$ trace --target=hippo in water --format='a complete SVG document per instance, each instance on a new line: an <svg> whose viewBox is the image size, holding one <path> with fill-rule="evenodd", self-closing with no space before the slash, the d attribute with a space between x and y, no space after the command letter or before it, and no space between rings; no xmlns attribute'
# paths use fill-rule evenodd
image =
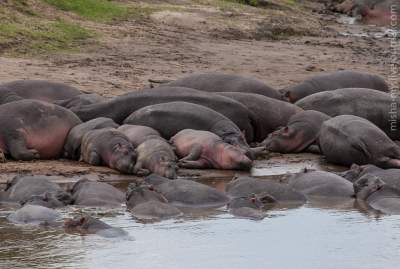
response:
<svg viewBox="0 0 400 269"><path fill-rule="evenodd" d="M229 199L225 194L209 186L191 180L181 179L172 180L153 174L145 178L145 183L152 185L155 190L163 195L167 199L170 204L181 207L211 208L220 207L228 203Z"/></svg>
<svg viewBox="0 0 400 269"><path fill-rule="evenodd" d="M123 204L125 200L124 193L117 189L111 185L103 182L99 182L91 181L87 179L82 179L75 183L71 190L72 197L74 205L84 206L99 207L119 207Z"/></svg>
<svg viewBox="0 0 400 269"><path fill-rule="evenodd" d="M118 131L120 131L126 135L129 139L129 140L135 148L147 140L155 138L159 138L161 137L160 133L156 130L148 126L138 125L125 124L118 127Z"/></svg>
<svg viewBox="0 0 400 269"><path fill-rule="evenodd" d="M107 100L106 98L95 93L90 93L92 94L82 94L74 96L74 97L63 100L55 101L54 103L63 107L70 109L76 109L82 106L95 104L103 102Z"/></svg>
<svg viewBox="0 0 400 269"><path fill-rule="evenodd" d="M126 124L132 124L149 126L157 130L164 138L169 139L180 131L186 129L191 129L207 131L214 133L222 138L225 142L239 147L249 153L249 157L253 155L240 129L230 120L221 114L213 110L203 106L186 102L169 102L145 107L134 112L123 122Z"/></svg>
<svg viewBox="0 0 400 269"><path fill-rule="evenodd" d="M38 205L32 205L28 204L14 212L10 214L7 218L10 222L18 224L25 224L46 225L50 225L54 224L61 219L61 215L53 209Z"/></svg>
<svg viewBox="0 0 400 269"><path fill-rule="evenodd" d="M230 92L253 93L276 99L280 99L281 97L278 91L268 86L263 82L257 79L235 75L216 73L203 73L201 74L192 74L180 79L170 82L165 85L170 86L177 86L190 88L202 91L211 92Z"/></svg>
<svg viewBox="0 0 400 269"><path fill-rule="evenodd" d="M254 115L244 106L240 103L232 99L215 94L202 92L197 90L180 87L161 87L153 89L148 89L140 91L132 92L113 98L108 101L101 103L92 105L84 106L78 109L71 109L84 121L100 117L107 117L112 119L117 123L121 123L133 112L141 108L151 105L177 101L187 102L207 107L223 115L232 121L245 133L247 141L253 141L254 135Z"/></svg>
<svg viewBox="0 0 400 269"><path fill-rule="evenodd" d="M128 190L126 196L126 203L127 207L133 216L138 219L143 220L160 220L177 217L183 214L179 209L174 206L169 204L167 199L160 193L156 191L152 185L144 184L139 185L132 183L128 185Z"/></svg>
<svg viewBox="0 0 400 269"><path fill-rule="evenodd" d="M320 149L323 154L329 162L349 166L354 163L359 164L372 164L384 168L400 168L400 147L395 143L382 131L372 123L365 119L356 116L348 115L341 115L325 121L322 125L318 141Z"/></svg>
<svg viewBox="0 0 400 269"><path fill-rule="evenodd" d="M255 116L255 141L260 142L264 140L268 135L274 131L279 127L286 125L291 117L297 113L303 111L302 109L295 105L282 101L257 94L250 93L230 92L217 92L221 95L233 99L241 103L249 109L249 111L253 112Z"/></svg>
<svg viewBox="0 0 400 269"><path fill-rule="evenodd" d="M123 173L131 174L134 173L134 168L137 156L135 150L127 137L122 133L114 129L99 129L90 131L83 136L81 146L81 160L93 165L100 165L104 164Z"/></svg>
<svg viewBox="0 0 400 269"><path fill-rule="evenodd" d="M79 160L81 153L81 145L83 136L88 132L92 130L99 129L112 128L116 128L119 126L114 121L108 118L98 118L79 124L72 128L68 134L64 147L64 157L75 160Z"/></svg>
<svg viewBox="0 0 400 269"><path fill-rule="evenodd" d="M396 128L400 123L400 102L398 98L393 98L390 94L370 89L356 88L350 88L346 89L340 89L328 92L321 92L306 97L295 103L305 110L315 110L326 114L332 117L340 115L352 115L367 119L385 132L391 139L396 140L400 139L400 128Z"/></svg>
<svg viewBox="0 0 400 269"><path fill-rule="evenodd" d="M286 126L279 129L269 135L261 144L265 146L267 150L274 152L287 153L298 153L306 150L316 142L323 122L331 118L326 114L316 111L308 110L296 114L292 116Z"/></svg>
<svg viewBox="0 0 400 269"><path fill-rule="evenodd" d="M321 92L345 88L366 88L386 92L390 91L386 82L380 77L376 75L351 71L338 71L336 72L319 75L312 77L299 84L287 88L281 91L287 101L294 103L303 98L310 95Z"/></svg>
<svg viewBox="0 0 400 269"><path fill-rule="evenodd" d="M1 105L0 108L0 123L2 127L0 131L0 149L3 161L5 159L4 154L9 155L16 160L51 159L56 158L60 156L67 136L70 129L81 122L78 117L68 110L59 106L44 102L35 100L20 100Z"/></svg>
<svg viewBox="0 0 400 269"><path fill-rule="evenodd" d="M205 168L250 170L252 162L244 153L243 151L238 148L226 143L218 136L210 132L187 129L179 132L171 138L170 142L172 143L178 156L183 159L179 159L179 166L186 168Z"/></svg>
<svg viewBox="0 0 400 269"><path fill-rule="evenodd" d="M380 178L375 176L370 175L366 177L363 177L355 182L354 183L354 192L355 190L357 200L363 201L367 204L374 209L386 214L400 214L400 190L392 187L384 183Z"/></svg>
<svg viewBox="0 0 400 269"><path fill-rule="evenodd" d="M54 82L43 80L17 80L0 85L11 91L24 99L33 99L40 100L52 103L53 101L67 99L82 94L82 92L76 88L62 83Z"/></svg>
<svg viewBox="0 0 400 269"><path fill-rule="evenodd" d="M246 197L234 197L228 204L228 208L230 213L235 216L238 217L256 220L260 220L265 218L266 214L263 210L267 204L272 204L276 202L272 197L268 195L263 196L254 194Z"/></svg>

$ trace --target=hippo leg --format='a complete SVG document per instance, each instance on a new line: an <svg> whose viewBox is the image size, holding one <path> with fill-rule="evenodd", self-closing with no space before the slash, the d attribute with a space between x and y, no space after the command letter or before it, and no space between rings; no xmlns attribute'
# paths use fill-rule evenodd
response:
<svg viewBox="0 0 400 269"><path fill-rule="evenodd" d="M256 147L250 148L251 152L254 157L258 157L258 156L262 155L262 153L266 151L266 147L264 146L259 146L261 147Z"/></svg>
<svg viewBox="0 0 400 269"><path fill-rule="evenodd" d="M184 161L180 160L178 164L179 166L179 167L183 168L192 169L207 168L211 167L205 160L189 161Z"/></svg>
<svg viewBox="0 0 400 269"><path fill-rule="evenodd" d="M150 174L150 171L147 169L145 169L141 166L143 165L141 161L137 161L134 167L133 173L139 176L145 176Z"/></svg>
<svg viewBox="0 0 400 269"><path fill-rule="evenodd" d="M201 154L202 150L202 146L200 145L194 145L191 150L189 154L180 160L179 162L183 162L190 161L198 160Z"/></svg>
<svg viewBox="0 0 400 269"><path fill-rule="evenodd" d="M93 151L91 151L89 156L88 163L92 165L101 165L102 163L101 158L97 152Z"/></svg>
<svg viewBox="0 0 400 269"><path fill-rule="evenodd" d="M12 157L16 160L20 160L27 161L40 158L40 156L37 150L33 149L28 149L26 143L25 139L23 136L19 134L8 143L9 150Z"/></svg>
<svg viewBox="0 0 400 269"><path fill-rule="evenodd" d="M319 146L315 144L311 145L305 150L305 151L309 153L320 154L321 154L321 152Z"/></svg>

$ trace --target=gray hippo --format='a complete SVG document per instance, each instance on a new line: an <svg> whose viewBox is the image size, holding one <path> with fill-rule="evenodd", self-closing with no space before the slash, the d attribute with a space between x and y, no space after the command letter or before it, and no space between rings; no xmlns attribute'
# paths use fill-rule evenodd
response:
<svg viewBox="0 0 400 269"><path fill-rule="evenodd" d="M141 108L151 105L177 101L187 102L207 107L223 115L232 121L245 133L247 141L253 141L254 135L254 115L244 106L240 103L232 99L215 94L202 92L192 89L180 87L161 87L157 88L128 93L111 99L105 102L93 105L83 106L77 109L71 109L84 121L100 117L107 117L112 119L117 123L121 123L131 114Z"/></svg>
<svg viewBox="0 0 400 269"><path fill-rule="evenodd" d="M172 205L168 203L168 200L160 193L156 191L152 185L145 184L137 185L132 183L128 185L128 190L126 196L126 203L127 207L131 213L134 217L140 220L160 220L172 218L180 216L183 214L179 209Z"/></svg>
<svg viewBox="0 0 400 269"><path fill-rule="evenodd" d="M92 94L82 94L63 100L55 101L54 103L63 107L70 109L78 108L82 106L95 104L103 102L107 100L106 98L95 93L90 93Z"/></svg>
<svg viewBox="0 0 400 269"><path fill-rule="evenodd" d="M81 153L81 145L83 136L88 132L92 130L98 129L111 128L116 128L119 126L114 121L108 118L98 118L79 124L72 128L68 134L64 147L64 157L75 160L79 160Z"/></svg>
<svg viewBox="0 0 400 269"><path fill-rule="evenodd" d="M61 100L71 98L78 95L82 94L82 92L76 88L62 83L54 82L43 80L18 80L2 84L3 87L13 92L17 95L25 99L33 99L45 101L50 103L56 100Z"/></svg>
<svg viewBox="0 0 400 269"><path fill-rule="evenodd" d="M323 171L312 171L304 170L303 172L293 175L288 178L288 183L290 187L299 192L303 194L308 198L316 197L333 198L350 198L354 197L353 184L347 180L335 174Z"/></svg>
<svg viewBox="0 0 400 269"><path fill-rule="evenodd" d="M202 91L211 92L232 92L253 93L265 96L276 99L282 99L278 91L268 86L263 82L257 79L236 75L225 74L217 73L203 73L201 74L192 74L177 80L170 82L165 85L170 86L177 86L190 88Z"/></svg>
<svg viewBox="0 0 400 269"><path fill-rule="evenodd" d="M251 169L252 161L245 155L243 151L238 148L226 143L218 136L210 132L187 129L179 132L176 135L172 137L170 141L175 148L176 154L181 158L179 161L179 166L185 168L205 168L228 169L232 169L247 170Z"/></svg>
<svg viewBox="0 0 400 269"><path fill-rule="evenodd" d="M310 95L321 92L345 88L366 88L386 92L390 90L384 79L376 75L352 71L338 71L331 73L323 74L312 77L299 84L287 88L281 91L284 97L287 101L294 103L303 98Z"/></svg>
<svg viewBox="0 0 400 269"><path fill-rule="evenodd" d="M15 202L23 204L27 203L34 204L38 204L44 206L53 208L54 207L64 206L69 204L72 202L72 198L70 194L62 189L59 185L49 180L57 180L57 177L47 176L16 176L8 183L5 192L5 200L9 202Z"/></svg>
<svg viewBox="0 0 400 269"><path fill-rule="evenodd" d="M82 122L75 114L68 110L59 106L44 102L35 100L20 100L1 105L0 108L0 123L2 127L0 131L0 149L3 161L5 159L4 154L9 154L13 159L17 160L50 159L57 158L62 154L62 150L67 136L70 129Z"/></svg>
<svg viewBox="0 0 400 269"><path fill-rule="evenodd" d="M137 156L135 150L127 137L122 133L114 129L100 129L94 130L88 132L83 136L81 146L81 160L93 165L100 165L104 164L120 172L130 174L134 173L134 168Z"/></svg>
<svg viewBox="0 0 400 269"><path fill-rule="evenodd" d="M326 158L328 162L349 166L354 163L359 164L372 164L384 168L400 168L400 147L389 138L385 133L372 123L365 119L356 116L348 115L341 115L325 121L322 125L318 141L321 152Z"/></svg>
<svg viewBox="0 0 400 269"><path fill-rule="evenodd" d="M99 207L119 207L123 204L125 200L124 193L109 184L103 182L99 182L91 181L87 179L82 179L75 183L71 190L72 197L74 205L84 206Z"/></svg>
<svg viewBox="0 0 400 269"><path fill-rule="evenodd" d="M227 205L229 212L233 215L237 217L246 218L256 220L260 220L264 219L267 215L263 210L267 204L272 204L276 202L271 196L267 195L263 197L259 197L259 195L254 194L246 197L234 197Z"/></svg>
<svg viewBox="0 0 400 269"><path fill-rule="evenodd" d="M125 124L120 126L117 130L118 130L125 134L129 139L129 140L135 148L147 140L161 137L160 133L156 130L148 126L138 125Z"/></svg>
<svg viewBox="0 0 400 269"><path fill-rule="evenodd" d="M56 224L57 221L61 219L61 215L53 209L38 205L32 205L28 204L10 214L7 218L10 222L18 224L46 225L51 225Z"/></svg>
<svg viewBox="0 0 400 269"><path fill-rule="evenodd" d="M103 237L110 238L130 238L128 233L122 229L114 227L98 219L92 217L88 215L81 216L70 219L66 219L64 222L64 227L67 232L77 232L84 235L89 234L96 234Z"/></svg>
<svg viewBox="0 0 400 269"><path fill-rule="evenodd" d="M226 191L229 196L233 198L238 197L247 197L254 194L258 195L262 194L264 196L268 195L270 201L274 201L279 204L291 204L300 205L306 202L306 198L302 193L298 192L293 189L287 184L276 182L270 180L260 179L244 176L234 177L232 181L228 183L226 187Z"/></svg>
<svg viewBox="0 0 400 269"><path fill-rule="evenodd" d="M164 138L169 139L180 131L186 129L191 129L207 131L214 133L222 138L225 142L239 147L248 152L249 157L253 155L241 131L231 120L219 113L213 110L203 106L186 102L170 102L144 107L132 113L129 117L124 120L124 124L144 125L156 129Z"/></svg>
<svg viewBox="0 0 400 269"><path fill-rule="evenodd" d="M163 195L167 199L169 203L175 206L182 207L209 208L214 208L223 206L228 203L229 199L225 194L209 186L191 180L181 179L172 180L153 174L145 178L144 182L153 186L155 190Z"/></svg>
<svg viewBox="0 0 400 269"><path fill-rule="evenodd" d="M269 135L261 144L268 150L273 152L288 153L297 153L309 150L312 145L316 142L323 122L331 118L326 114L316 111L308 110L296 114L292 116L286 126L279 129Z"/></svg>
<svg viewBox="0 0 400 269"><path fill-rule="evenodd" d="M354 192L355 190L357 200L365 201L368 205L374 209L386 214L400 214L400 190L392 187L384 183L380 178L375 176L370 175L366 177L363 177L355 182L354 183Z"/></svg>
<svg viewBox="0 0 400 269"><path fill-rule="evenodd" d="M306 97L295 103L305 110L314 110L319 111L333 117L340 115L354 115L368 120L373 123L385 132L391 139L396 140L400 139L400 128L396 128L400 123L400 103L398 98L393 99L390 94L370 89L356 88L350 88L346 89L338 89L333 91L317 93Z"/></svg>
<svg viewBox="0 0 400 269"><path fill-rule="evenodd" d="M241 103L249 109L255 116L255 136L254 141L260 142L265 139L268 135L274 131L279 127L286 125L291 117L297 113L304 111L297 106L290 103L271 98L257 94L250 93L230 92L217 92L221 95L233 99Z"/></svg>

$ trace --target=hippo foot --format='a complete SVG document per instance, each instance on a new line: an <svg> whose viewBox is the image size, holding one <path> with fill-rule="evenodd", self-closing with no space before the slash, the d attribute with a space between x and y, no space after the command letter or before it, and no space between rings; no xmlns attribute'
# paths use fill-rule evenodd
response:
<svg viewBox="0 0 400 269"><path fill-rule="evenodd" d="M150 171L146 169L141 168L136 171L135 172L136 175L141 176L146 176L150 174L151 173Z"/></svg>

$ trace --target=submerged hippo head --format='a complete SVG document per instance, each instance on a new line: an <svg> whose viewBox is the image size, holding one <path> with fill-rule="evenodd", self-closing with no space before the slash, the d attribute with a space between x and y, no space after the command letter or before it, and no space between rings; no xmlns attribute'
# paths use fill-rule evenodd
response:
<svg viewBox="0 0 400 269"><path fill-rule="evenodd" d="M371 195L377 191L379 191L385 184L381 179L376 176L369 175L365 175L353 183L354 191L357 199L365 200Z"/></svg>
<svg viewBox="0 0 400 269"><path fill-rule="evenodd" d="M229 209L246 207L256 209L260 209L264 208L266 204L271 204L276 202L276 200L271 196L265 193L261 194L257 194L259 195L254 194L244 197L238 197L234 198L229 202L228 207L231 208Z"/></svg>
<svg viewBox="0 0 400 269"><path fill-rule="evenodd" d="M219 165L220 167L224 167L224 169L233 169L246 170L250 170L252 166L252 160L244 153L242 149L236 147L228 144L222 144L216 147Z"/></svg>
<svg viewBox="0 0 400 269"><path fill-rule="evenodd" d="M117 138L109 140L110 153L107 162L111 168L112 168L125 173L133 173L135 164L136 163L137 155L132 145L127 141Z"/></svg>
<svg viewBox="0 0 400 269"><path fill-rule="evenodd" d="M47 192L41 195L34 195L27 199L20 201L20 204L23 205L27 204L38 205L50 208L55 208L64 206L72 203L72 197L69 193L62 191L60 191L56 193L57 194Z"/></svg>
<svg viewBox="0 0 400 269"><path fill-rule="evenodd" d="M82 216L76 217L72 219L68 219L64 221L64 228L69 231L76 231L82 233L95 233L98 231L111 228L111 226L103 222L88 215L86 215Z"/></svg>

